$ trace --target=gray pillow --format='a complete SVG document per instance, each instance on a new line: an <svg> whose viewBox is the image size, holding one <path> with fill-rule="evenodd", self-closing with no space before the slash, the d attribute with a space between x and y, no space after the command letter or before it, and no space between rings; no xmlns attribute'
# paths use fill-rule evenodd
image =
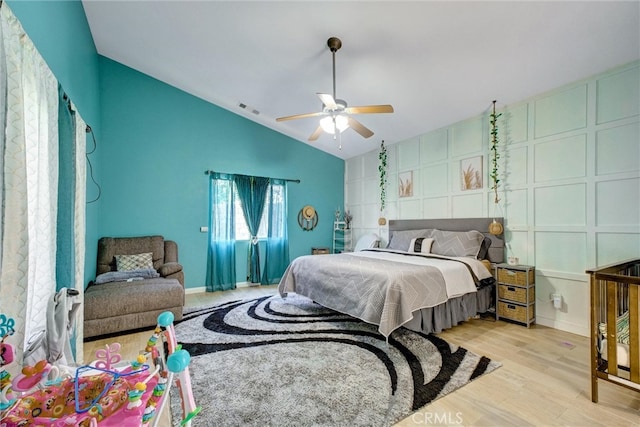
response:
<svg viewBox="0 0 640 427"><path fill-rule="evenodd" d="M410 245L411 239L419 237L429 237L433 229L421 229L419 230L410 230L394 231L391 236L390 241L387 247L389 249L407 251Z"/></svg>
<svg viewBox="0 0 640 427"><path fill-rule="evenodd" d="M473 230L466 232L446 231L434 229L430 235L434 240L431 250L432 253L445 256L460 257L464 256L469 257L477 257L479 253L485 236L479 231Z"/></svg>

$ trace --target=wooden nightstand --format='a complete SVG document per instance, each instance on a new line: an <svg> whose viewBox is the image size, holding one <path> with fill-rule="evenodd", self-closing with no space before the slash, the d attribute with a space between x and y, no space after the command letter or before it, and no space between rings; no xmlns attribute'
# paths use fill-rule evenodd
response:
<svg viewBox="0 0 640 427"><path fill-rule="evenodd" d="M312 255L319 255L328 254L330 253L330 249L327 247L312 247L312 252L311 250Z"/></svg>
<svg viewBox="0 0 640 427"><path fill-rule="evenodd" d="M496 289L496 320L503 318L512 320L524 324L528 327L535 322L535 267L526 265L512 265L501 263L495 265Z"/></svg>

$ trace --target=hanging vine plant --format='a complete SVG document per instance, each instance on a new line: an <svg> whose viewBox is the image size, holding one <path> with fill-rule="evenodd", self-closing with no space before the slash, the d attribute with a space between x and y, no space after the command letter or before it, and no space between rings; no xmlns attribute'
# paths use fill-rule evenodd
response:
<svg viewBox="0 0 640 427"><path fill-rule="evenodd" d="M380 148L379 157L379 163L378 168L380 180L379 182L380 190L380 209L381 215L378 220L378 224L382 226L386 224L386 218L384 218L383 214L386 204L386 191L387 177L386 173L387 167L387 150L384 144L384 140L382 140Z"/></svg>
<svg viewBox="0 0 640 427"><path fill-rule="evenodd" d="M378 167L380 179L379 183L380 189L380 212L384 211L386 204L386 188L387 178L386 174L387 164L387 151L383 140L380 147L379 158L379 162L380 162Z"/></svg>
<svg viewBox="0 0 640 427"><path fill-rule="evenodd" d="M490 173L490 177L492 181L492 186L491 188L494 192L495 197L493 202L497 205L500 200L498 194L499 179L498 170L498 161L500 157L498 150L498 131L497 120L503 114L501 113L496 114L496 99L493 103L492 113L490 115L490 123L491 129L490 133L491 137L491 158L492 168Z"/></svg>

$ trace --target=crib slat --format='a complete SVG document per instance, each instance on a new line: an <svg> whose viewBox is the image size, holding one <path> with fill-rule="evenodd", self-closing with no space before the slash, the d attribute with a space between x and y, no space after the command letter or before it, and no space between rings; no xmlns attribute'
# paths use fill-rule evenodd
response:
<svg viewBox="0 0 640 427"><path fill-rule="evenodd" d="M601 308L602 306L600 281L596 279L595 274L591 272L590 277L591 301L591 394L592 402L597 403L599 398L598 395L598 378L597 371L599 358L597 349L599 332L598 329L598 324L601 318Z"/></svg>
<svg viewBox="0 0 640 427"><path fill-rule="evenodd" d="M640 383L640 346L639 331L640 327L639 314L639 308L640 302L638 290L639 286L637 285L629 285L629 330L630 334L629 339L630 375L631 382Z"/></svg>
<svg viewBox="0 0 640 427"><path fill-rule="evenodd" d="M592 344L591 353L592 374L591 376L592 402L598 402L598 380L602 379L620 386L640 392L640 259L636 258L607 266L585 271L590 275L591 293L591 340ZM628 315L629 330L628 350L624 350L628 357L628 367L618 370L618 347L623 348L623 344L619 344L617 330L619 317L621 329L626 321L619 316ZM601 349L607 353L605 359L597 346L602 343L602 338L607 340L606 349ZM600 333L600 325L606 323L606 329Z"/></svg>
<svg viewBox="0 0 640 427"><path fill-rule="evenodd" d="M617 345L617 333L616 329L617 321L617 308L618 304L617 299L617 283L612 281L607 281L607 350L607 357L608 367L607 371L609 375L618 376Z"/></svg>

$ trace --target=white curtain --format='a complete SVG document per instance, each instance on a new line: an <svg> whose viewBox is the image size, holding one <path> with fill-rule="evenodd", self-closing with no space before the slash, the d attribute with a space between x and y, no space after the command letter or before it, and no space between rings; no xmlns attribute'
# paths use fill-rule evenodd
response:
<svg viewBox="0 0 640 427"><path fill-rule="evenodd" d="M15 319L15 333L10 341L20 350L16 360L22 360L22 351L31 335L46 327L46 314L48 302L56 291L56 235L58 172L58 82L5 2L0 9L0 64L1 108L4 112L4 132L0 130L1 166L2 212L1 220L0 297L0 312ZM78 152L82 159L77 173L83 175L77 182L83 188L77 189L76 212L78 223L76 250L76 289L83 290L83 277L80 273L84 266L84 171L85 136L83 126Z"/></svg>
<svg viewBox="0 0 640 427"><path fill-rule="evenodd" d="M76 164L74 214L74 227L75 269L74 274L75 288L79 293L78 301L84 301L83 293L84 289L85 243L86 235L86 151L87 125L80 115L73 104L71 106L76 113L75 142L75 160ZM75 341L76 358L74 359L78 362L83 361L83 311L82 309L78 311L76 321L76 334L73 338Z"/></svg>

